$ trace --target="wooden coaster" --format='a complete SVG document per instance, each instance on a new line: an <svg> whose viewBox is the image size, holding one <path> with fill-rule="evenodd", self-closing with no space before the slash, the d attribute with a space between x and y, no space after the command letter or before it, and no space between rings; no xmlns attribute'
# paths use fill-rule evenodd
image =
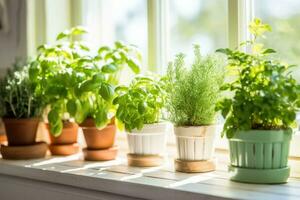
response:
<svg viewBox="0 0 300 200"><path fill-rule="evenodd" d="M83 149L84 156L85 160L90 161L103 161L114 160L116 158L118 150L118 148L119 147L115 146L107 149L101 149L97 150L93 149L86 149L88 148Z"/></svg>
<svg viewBox="0 0 300 200"><path fill-rule="evenodd" d="M182 160L176 159L175 162L175 167L176 171L188 173L206 172L213 171L216 169L216 160L214 159L209 160L193 161Z"/></svg>
<svg viewBox="0 0 300 200"><path fill-rule="evenodd" d="M150 155L132 154L127 154L128 164L128 165L132 166L141 167L150 167L159 166L163 164L164 158L162 156L156 155Z"/></svg>
<svg viewBox="0 0 300 200"><path fill-rule="evenodd" d="M78 144L79 143L73 143L75 144L71 144L53 145L54 144L49 145L49 149L52 155L57 155L66 156L78 153L80 148Z"/></svg>
<svg viewBox="0 0 300 200"><path fill-rule="evenodd" d="M2 157L3 159L20 160L34 159L41 158L45 157L48 149L48 147L47 143L43 142L38 142L33 145L19 146L13 146L1 145L1 151Z"/></svg>

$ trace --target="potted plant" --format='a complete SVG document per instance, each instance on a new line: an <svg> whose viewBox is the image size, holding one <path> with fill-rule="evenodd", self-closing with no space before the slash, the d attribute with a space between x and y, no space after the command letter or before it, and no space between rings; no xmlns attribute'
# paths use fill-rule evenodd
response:
<svg viewBox="0 0 300 200"><path fill-rule="evenodd" d="M43 106L48 114L46 126L49 132L50 142L49 148L53 156L54 155L70 155L79 152L79 146L77 142L78 132L78 126L71 117L70 111L72 111L72 104L76 99L73 84L77 81L82 81L81 72L77 69L83 59L89 58L91 53L89 48L81 42L74 39L75 37L86 33L85 29L81 27L76 27L58 34L56 44L52 45L41 45L38 49L38 54L36 60L31 65L29 73L31 79L37 80L38 86L36 93L43 96ZM62 40L67 38L66 42Z"/></svg>
<svg viewBox="0 0 300 200"><path fill-rule="evenodd" d="M271 27L267 24L263 24L260 19L256 19L249 25L249 30L254 36L253 40L247 41L241 44L241 46L248 45L251 47L251 53L246 53L237 49L233 50L227 48L216 50L227 55L230 69L234 71L236 75L235 80L222 86L224 90L232 92L232 96L228 97L221 101L218 107L226 120L223 131L229 140L230 150L230 163L229 170L231 173L231 180L243 182L256 183L281 183L286 182L289 176L290 170L287 164L289 152L289 148L292 132L291 127L295 120L296 116L296 112L300 105L300 87L295 80L289 73L290 67L272 59L268 54L276 52L272 49L265 49L262 44L257 43L257 39L263 36L267 31L271 31Z"/></svg>
<svg viewBox="0 0 300 200"><path fill-rule="evenodd" d="M82 106L82 111L76 112L75 118L82 128L87 145L87 149L84 149L85 159L88 160L110 160L115 159L118 148L114 145L117 127L116 127L114 118L115 112L115 106L111 103L115 95L114 90L115 86L119 83L119 78L121 73L125 67L129 67L134 73L139 73L140 69L141 57L139 51L133 46L124 44L120 42L115 42L113 49L107 46L100 47L97 54L91 59L94 66L92 73L86 74L85 80L77 85L79 101Z"/></svg>
<svg viewBox="0 0 300 200"><path fill-rule="evenodd" d="M73 41L73 36L86 32L77 28L70 31L66 31L58 35L58 40L69 40L67 48L60 44L53 50L48 48L44 46L45 52L52 56L54 51L56 58L60 55L67 58L63 59L58 59L58 63L63 63L63 70L60 70L53 78L53 89L49 83L49 92L54 91L56 97L62 98L63 102L56 98L54 105L51 105L51 110L48 115L49 123L54 125L52 132L59 132L62 126L61 118L66 110L70 117L75 119L82 129L87 143L87 148L83 150L85 155L85 160L110 160L116 158L117 148L113 146L115 141L116 129L114 122L114 115L115 109L112 100L114 96L114 87L118 82L121 71L126 67L131 68L134 73L139 73L140 58L140 54L137 49L133 46L126 45L120 42L115 42L115 46L112 48L105 46L101 47L96 54L90 52L88 47L77 41ZM62 82L61 88L55 83ZM51 68L53 62L51 58L49 64ZM66 59L70 56L73 59ZM54 66L58 65L55 62ZM58 51L56 54L56 48Z"/></svg>
<svg viewBox="0 0 300 200"><path fill-rule="evenodd" d="M178 154L174 164L177 171L190 172L201 172L210 171L215 169L215 163L213 158L214 144L216 133L215 117L216 117L215 105L220 96L220 88L223 82L224 76L224 68L222 60L216 55L202 56L200 53L200 47L195 44L194 51L195 56L193 64L189 67L184 63L185 57L183 54L178 54L174 62L169 64L166 77L167 86L167 108L170 120L174 125L174 131L176 136L177 150Z"/></svg>
<svg viewBox="0 0 300 200"><path fill-rule="evenodd" d="M3 120L8 141L8 146L2 144L1 149L2 157L6 159L22 159L37 158L45 156L47 150L47 146L44 142L36 143L35 140L41 112L41 96L35 96L34 91L37 84L29 78L28 73L29 66L21 67L17 65L13 70L9 71L0 84L0 113Z"/></svg>
<svg viewBox="0 0 300 200"><path fill-rule="evenodd" d="M120 128L126 130L129 148L128 161L129 165L146 167L161 165L163 160L163 155L165 151L168 128L168 123L161 121L162 112L165 102L165 93L161 81L149 77L141 76L136 76L129 86L120 86L115 89L117 96L114 100L113 103L118 106L116 114L116 118Z"/></svg>

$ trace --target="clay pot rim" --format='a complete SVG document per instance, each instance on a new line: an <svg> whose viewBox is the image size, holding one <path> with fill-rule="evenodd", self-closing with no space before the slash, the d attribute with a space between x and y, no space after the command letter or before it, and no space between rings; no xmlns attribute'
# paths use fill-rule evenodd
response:
<svg viewBox="0 0 300 200"><path fill-rule="evenodd" d="M33 121L40 121L40 118L38 117L24 118L9 118L3 117L2 120L4 123L12 121L16 122L20 122Z"/></svg>
<svg viewBox="0 0 300 200"><path fill-rule="evenodd" d="M96 126L84 126L78 125L83 129L95 129L102 130L106 128L114 127L117 125L113 124L107 124L107 125L101 128L97 128Z"/></svg>
<svg viewBox="0 0 300 200"><path fill-rule="evenodd" d="M79 127L83 128L96 127L94 120L92 117L88 117L90 118L86 118L83 122L78 124ZM106 125L105 127L111 125L115 125L115 116L111 118L111 122Z"/></svg>
<svg viewBox="0 0 300 200"><path fill-rule="evenodd" d="M79 125L75 122L66 120L62 120L63 124L63 128L68 128L64 126L65 124L65 123L74 125L79 127ZM49 122L43 122L46 126L48 129L50 126Z"/></svg>

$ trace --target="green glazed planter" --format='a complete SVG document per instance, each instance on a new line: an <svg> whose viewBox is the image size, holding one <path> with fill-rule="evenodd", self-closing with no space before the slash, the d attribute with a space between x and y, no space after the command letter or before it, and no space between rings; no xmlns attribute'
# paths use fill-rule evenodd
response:
<svg viewBox="0 0 300 200"><path fill-rule="evenodd" d="M290 142L292 134L292 130L251 130L247 131L238 131L233 138L229 139L230 155L230 164L229 169L231 180L241 182L266 184L286 183L290 173L290 169L287 165L288 161L289 149Z"/></svg>

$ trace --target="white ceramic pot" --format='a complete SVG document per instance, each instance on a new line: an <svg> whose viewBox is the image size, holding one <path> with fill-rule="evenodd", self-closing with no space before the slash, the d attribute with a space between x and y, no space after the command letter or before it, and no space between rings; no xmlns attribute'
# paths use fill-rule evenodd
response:
<svg viewBox="0 0 300 200"><path fill-rule="evenodd" d="M134 130L130 133L127 133L127 137L129 148L129 153L131 154L152 155L160 155L165 153L166 147L167 134L170 128L169 124L165 122L161 122L163 123L148 124L144 125L143 129L141 130Z"/></svg>
<svg viewBox="0 0 300 200"><path fill-rule="evenodd" d="M214 145L216 134L216 128L215 124L210 126L202 126L180 127L174 127L174 131L176 136L177 152L177 158L181 160L208 160L212 158L213 157L214 149Z"/></svg>

